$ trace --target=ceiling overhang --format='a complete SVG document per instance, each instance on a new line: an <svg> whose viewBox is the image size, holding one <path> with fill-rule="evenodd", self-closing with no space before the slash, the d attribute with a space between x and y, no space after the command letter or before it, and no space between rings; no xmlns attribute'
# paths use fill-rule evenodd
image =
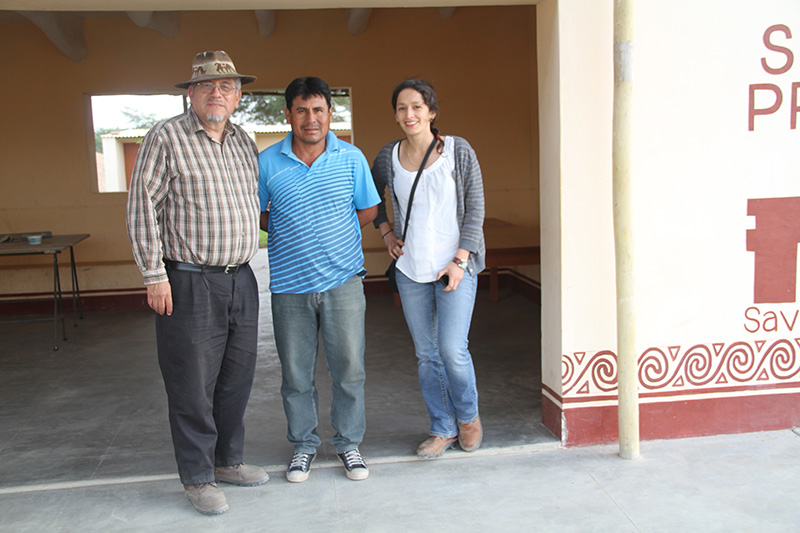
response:
<svg viewBox="0 0 800 533"><path fill-rule="evenodd" d="M83 61L89 52L85 43L83 22L85 18L112 14L116 16L125 15L138 26L157 31L167 38L176 38L180 30L180 11L209 11L222 10L231 11L252 10L257 21L259 37L267 39L274 34L277 25L275 11L305 9L344 9L346 14L346 30L352 35L360 35L367 31L372 8L392 8L433 7L438 8L438 16L442 18L452 18L458 7L485 6L533 5L541 0L504 0L498 3L487 0L437 0L433 2L426 0L402 0L402 6L398 0L347 0L346 4L329 0L228 0L224 4L215 0L0 0L0 15L6 13L5 21L21 16L35 24L60 51L75 62Z"/></svg>
<svg viewBox="0 0 800 533"><path fill-rule="evenodd" d="M476 6L533 5L541 0L503 0L499 1L485 0L336 0L229 0L223 2L217 0L0 0L0 10L25 11L185 11L280 10L305 9L379 8L451 7Z"/></svg>

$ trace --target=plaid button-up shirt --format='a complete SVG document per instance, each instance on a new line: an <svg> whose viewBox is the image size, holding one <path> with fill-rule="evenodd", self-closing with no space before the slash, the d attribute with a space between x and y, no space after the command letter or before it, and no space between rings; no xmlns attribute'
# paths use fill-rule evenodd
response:
<svg viewBox="0 0 800 533"><path fill-rule="evenodd" d="M127 227L135 261L142 273L146 284L169 281L162 260L167 259L194 264L218 266L243 263L250 260L258 250L259 218L257 147L243 129L227 122L222 142L215 141L204 129L192 108L188 112L157 124L144 137L133 169L127 207Z"/></svg>

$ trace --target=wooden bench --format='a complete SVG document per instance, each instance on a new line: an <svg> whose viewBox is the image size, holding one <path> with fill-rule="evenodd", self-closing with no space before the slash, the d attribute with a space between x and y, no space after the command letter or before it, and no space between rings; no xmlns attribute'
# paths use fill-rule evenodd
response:
<svg viewBox="0 0 800 533"><path fill-rule="evenodd" d="M499 284L498 277L498 268L525 265L540 265L540 247L538 243L538 236L531 228L527 228L493 218L487 218L484 222L484 231L487 249L486 258L486 264L490 274L490 296L493 301L497 301Z"/></svg>
<svg viewBox="0 0 800 533"><path fill-rule="evenodd" d="M540 248L538 244L538 236L531 228L527 228L493 218L487 218L484 222L484 231L487 248L486 265L490 275L490 294L492 301L497 301L499 286L499 268L515 266L540 264ZM366 248L364 253L385 252L385 247ZM399 307L399 296L395 295L396 303Z"/></svg>

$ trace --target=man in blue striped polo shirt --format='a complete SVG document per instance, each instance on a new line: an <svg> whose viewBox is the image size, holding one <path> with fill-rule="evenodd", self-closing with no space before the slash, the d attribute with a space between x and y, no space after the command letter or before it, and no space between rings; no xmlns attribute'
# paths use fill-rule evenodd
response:
<svg viewBox="0 0 800 533"><path fill-rule="evenodd" d="M288 438L294 447L294 454L287 470L287 479L292 482L304 482L321 440L318 431L318 395L314 382L319 332L322 338L328 368L333 381L331 421L336 433L331 440L350 480L360 480L368 477L368 469L358 449L365 431L364 380L364 328L365 300L362 282L364 273L361 228L375 218L379 201L367 161L359 149L339 139L329 131L332 113L330 88L324 80L314 77L296 78L286 89L286 119L293 129L283 141L268 148L259 155L259 193L261 205L261 227L269 233L268 246L274 334L282 371L282 398L288 425Z"/></svg>

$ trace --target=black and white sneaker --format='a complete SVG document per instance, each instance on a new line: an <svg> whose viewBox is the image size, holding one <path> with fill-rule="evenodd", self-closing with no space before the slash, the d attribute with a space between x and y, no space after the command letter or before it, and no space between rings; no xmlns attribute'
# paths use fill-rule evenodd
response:
<svg viewBox="0 0 800 533"><path fill-rule="evenodd" d="M353 449L345 452L337 454L339 458L342 462L345 468L347 477L352 480L365 480L369 475L369 471L365 462L358 449Z"/></svg>
<svg viewBox="0 0 800 533"><path fill-rule="evenodd" d="M291 482L298 483L306 481L309 476L309 472L311 464L314 460L315 454L309 453L295 453L293 456L286 473L287 480Z"/></svg>

